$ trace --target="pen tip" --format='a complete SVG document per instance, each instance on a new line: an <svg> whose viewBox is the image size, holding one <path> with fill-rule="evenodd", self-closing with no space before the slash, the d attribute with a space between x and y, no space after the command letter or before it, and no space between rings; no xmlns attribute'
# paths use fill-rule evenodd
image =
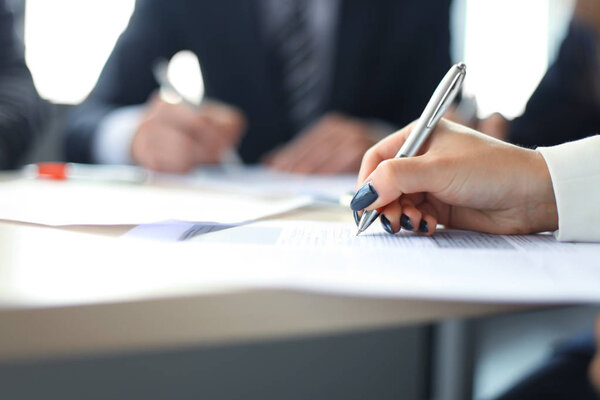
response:
<svg viewBox="0 0 600 400"><path fill-rule="evenodd" d="M355 236L358 237L360 235L361 231L360 230L358 231L357 232Z"/></svg>

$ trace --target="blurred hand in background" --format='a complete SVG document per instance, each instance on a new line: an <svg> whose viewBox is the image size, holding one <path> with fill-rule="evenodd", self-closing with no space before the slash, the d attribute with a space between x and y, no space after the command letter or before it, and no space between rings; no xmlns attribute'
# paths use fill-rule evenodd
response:
<svg viewBox="0 0 600 400"><path fill-rule="evenodd" d="M296 173L317 174L355 173L359 170L362 158L365 152L378 141L378 134L372 126L360 120L335 113L330 113L309 127L290 142L267 155L264 160L267 165L277 170Z"/></svg>
<svg viewBox="0 0 600 400"><path fill-rule="evenodd" d="M201 164L215 164L221 161L225 153L236 147L240 140L245 129L246 122L242 113L236 109L221 103L213 102L205 102L197 110L183 103L172 104L163 100L156 94L150 101L146 112L141 123L134 136L131 149L132 158L137 164L154 170L175 173L182 173L187 172Z"/></svg>

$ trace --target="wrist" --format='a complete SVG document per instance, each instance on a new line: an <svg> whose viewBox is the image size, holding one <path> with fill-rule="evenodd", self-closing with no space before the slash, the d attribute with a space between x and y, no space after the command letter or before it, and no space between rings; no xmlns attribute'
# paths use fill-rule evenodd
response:
<svg viewBox="0 0 600 400"><path fill-rule="evenodd" d="M530 173L528 185L527 207L528 227L527 231L534 233L535 232L554 231L558 229L558 213L555 195L551 177L548 167L541 153L534 150L528 150L530 157Z"/></svg>

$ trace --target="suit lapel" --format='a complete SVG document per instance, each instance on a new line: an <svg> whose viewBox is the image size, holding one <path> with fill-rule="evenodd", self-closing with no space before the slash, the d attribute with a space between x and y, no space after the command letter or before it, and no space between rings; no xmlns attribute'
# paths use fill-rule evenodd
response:
<svg viewBox="0 0 600 400"><path fill-rule="evenodd" d="M366 73L370 57L377 56L369 46L377 43L372 40L372 36L376 31L377 21L381 21L376 14L382 8L377 6L379 2L359 0L341 0L338 21L338 26L336 39L336 52L333 65L333 83L329 103L330 109L343 111L353 109L353 105L357 103L357 97L360 92L360 82L365 80L362 73Z"/></svg>
<svg viewBox="0 0 600 400"><path fill-rule="evenodd" d="M271 51L271 47L267 44L263 29L261 1L255 0L249 1L245 0L232 2L237 5L237 10L231 12L238 16L239 28L236 32L238 38L240 58L245 63L237 67L243 68L248 76L253 77L249 89L255 91L256 96L251 96L258 103L250 105L265 125L260 126L262 140L269 145L273 146L291 139L291 132L289 128L283 101L283 90L278 80L277 64Z"/></svg>
<svg viewBox="0 0 600 400"><path fill-rule="evenodd" d="M264 38L262 34L262 30L260 16L260 1L237 1L232 3L237 4L238 16L236 23L235 39L239 44L240 60L244 60L244 65L236 66L247 71L248 75L258 80L264 85L272 86L269 71L267 48L264 44ZM233 14L236 11L231 10Z"/></svg>

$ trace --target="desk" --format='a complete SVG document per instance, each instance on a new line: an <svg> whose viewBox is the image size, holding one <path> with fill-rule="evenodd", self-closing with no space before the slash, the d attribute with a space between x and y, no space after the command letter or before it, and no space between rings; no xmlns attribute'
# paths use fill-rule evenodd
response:
<svg viewBox="0 0 600 400"><path fill-rule="evenodd" d="M122 292L113 299L108 295L99 300L79 288L82 281L91 279L88 274L104 279L122 279L114 265L103 277L105 266L115 262L107 252L97 251L99 247L119 240L114 238L127 231L128 227L86 227L54 228L6 222L0 222L0 325L2 329L0 340L0 362L7 361L179 348L190 346L253 342L284 338L308 337L325 334L366 330L432 321L448 317L469 317L514 310L519 307L503 305L458 303L404 299L381 299L339 296L280 290L251 290L232 287L181 289L186 283L184 278L179 282L176 276L165 290L124 299ZM69 300L56 305L37 301L34 293L23 294L19 290L19 279L12 279L24 269L43 272L43 281L38 285L60 285L61 291L67 292ZM347 211L337 206L312 206L285 214L284 219L351 220ZM131 254L117 268L127 268L126 262L145 262L143 254ZM78 271L72 277L53 275L47 268L56 268L62 271ZM127 290L126 280L122 286Z"/></svg>

